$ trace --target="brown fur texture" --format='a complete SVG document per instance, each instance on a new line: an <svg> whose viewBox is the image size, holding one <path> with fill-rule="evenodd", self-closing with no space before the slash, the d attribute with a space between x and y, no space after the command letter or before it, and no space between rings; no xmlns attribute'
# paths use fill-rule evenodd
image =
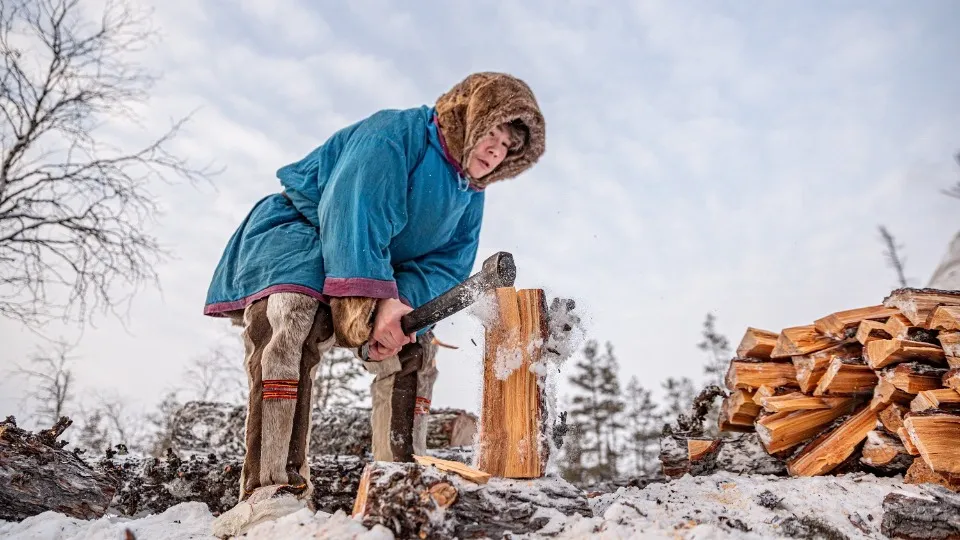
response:
<svg viewBox="0 0 960 540"><path fill-rule="evenodd" d="M339 346L349 348L356 348L360 347L369 340L373 329L373 316L377 303L377 299L365 297L333 297L330 302L336 339Z"/></svg>
<svg viewBox="0 0 960 540"><path fill-rule="evenodd" d="M521 123L526 134L526 139L520 148L510 152L501 164L485 177L470 180L477 187L484 188L494 182L516 176L534 165L545 151L545 122L534 95L529 86L521 80L507 74L491 72L483 72L470 75L437 100L436 107L439 123L448 149L454 159L465 169L473 148L490 129L505 123Z"/></svg>

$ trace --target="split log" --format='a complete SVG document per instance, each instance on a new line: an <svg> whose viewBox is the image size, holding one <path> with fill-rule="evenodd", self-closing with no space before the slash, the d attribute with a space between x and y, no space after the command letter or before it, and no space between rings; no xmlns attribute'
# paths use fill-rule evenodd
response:
<svg viewBox="0 0 960 540"><path fill-rule="evenodd" d="M0 520L18 521L48 511L53 511L81 519L96 519L103 516L115 494L119 480L117 476L103 471L94 470L74 452L64 450L66 442L56 440L73 422L64 416L51 428L34 434L17 427L14 417L8 416L0 425Z"/></svg>
<svg viewBox="0 0 960 540"><path fill-rule="evenodd" d="M761 398L761 406L768 412L773 412L771 413L804 410L809 410L828 409L841 404L847 398L839 397L823 397L811 396L798 392L794 392L787 394Z"/></svg>
<svg viewBox="0 0 960 540"><path fill-rule="evenodd" d="M876 370L898 363L915 361L938 365L946 364L943 348L928 343L899 339L890 340L876 340L868 343L864 348L864 356L870 367Z"/></svg>
<svg viewBox="0 0 960 540"><path fill-rule="evenodd" d="M878 413L878 417L884 429L889 433L896 434L903 426L903 418L907 412L906 408L899 404L894 403L888 405Z"/></svg>
<svg viewBox="0 0 960 540"><path fill-rule="evenodd" d="M722 471L740 474L755 474L786 475L786 468L782 461L768 454L755 433L750 433L717 439L699 438L673 434L664 435L660 440L660 459L664 475L670 478L678 478L686 474L694 476L707 475Z"/></svg>
<svg viewBox="0 0 960 540"><path fill-rule="evenodd" d="M443 472L447 472L456 474L469 481L479 484L486 484L490 478L490 474L479 470L462 463L425 456L414 455L413 457L415 462L422 466L432 466Z"/></svg>
<svg viewBox="0 0 960 540"><path fill-rule="evenodd" d="M932 289L901 288L894 291L883 301L883 306L896 308L915 326L924 326L936 308L941 305L960 305L960 292Z"/></svg>
<svg viewBox="0 0 960 540"><path fill-rule="evenodd" d="M768 385L764 385L759 387L753 395L752 402L759 407L762 406L762 400L768 397L772 397L776 395L786 393L785 389L779 389Z"/></svg>
<svg viewBox="0 0 960 540"><path fill-rule="evenodd" d="M960 332L950 331L952 332L940 332L938 335L938 340L944 352L948 365L952 368L960 368Z"/></svg>
<svg viewBox="0 0 960 540"><path fill-rule="evenodd" d="M928 484L934 484L942 486L954 492L960 492L960 475L945 473L940 473L932 470L926 462L920 457L916 457L904 476L904 483L913 485Z"/></svg>
<svg viewBox="0 0 960 540"><path fill-rule="evenodd" d="M432 467L422 467L413 463L372 462L363 473L362 495L356 502L354 515L367 527L381 525L391 530L397 538L501 538L514 535L534 534L549 522L552 514L593 516L583 492L560 478L548 477L532 480L514 480L492 477L487 484L479 485L465 480L457 475L444 473Z"/></svg>
<svg viewBox="0 0 960 540"><path fill-rule="evenodd" d="M877 373L864 363L856 363L836 357L830 364L813 393L816 396L844 396L871 395L878 381Z"/></svg>
<svg viewBox="0 0 960 540"><path fill-rule="evenodd" d="M887 330L886 322L875 321L871 320L865 320L860 323L855 335L856 340L863 345L878 339L890 339L893 337Z"/></svg>
<svg viewBox="0 0 960 540"><path fill-rule="evenodd" d="M933 409L938 409L952 412L956 412L960 411L960 393L953 389L949 388L945 389L928 390L919 392L911 403L910 407L912 412L921 412Z"/></svg>
<svg viewBox="0 0 960 540"><path fill-rule="evenodd" d="M755 362L739 360L730 361L730 364L725 380L727 386L730 390L741 389L754 390L762 386L779 387L797 387L796 371L792 364L779 362Z"/></svg>
<svg viewBox="0 0 960 540"><path fill-rule="evenodd" d="M478 464L478 468L495 476L511 478L537 478L543 476L549 453L543 386L530 368L540 360L548 329L545 299L542 289L517 290L512 287L495 289L493 299L498 314L488 324L486 331Z"/></svg>
<svg viewBox="0 0 960 540"><path fill-rule="evenodd" d="M770 355L776 345L779 333L748 327L736 351L737 356L743 358L754 358L768 360L770 359Z"/></svg>
<svg viewBox="0 0 960 540"><path fill-rule="evenodd" d="M776 345L770 356L774 359L805 355L825 349L837 344L837 341L818 332L813 324L804 326L784 328L779 335Z"/></svg>
<svg viewBox="0 0 960 540"><path fill-rule="evenodd" d="M740 389L732 392L729 396L725 398L721 404L720 420L721 424L721 431L753 431L753 423L760 411L760 407L753 402L753 394L747 390ZM729 429L735 426L739 427L743 429Z"/></svg>
<svg viewBox="0 0 960 540"><path fill-rule="evenodd" d="M171 450L179 456L216 454L220 456L242 456L244 452L244 439L246 407L224 403L192 401L185 404L174 414L172 425ZM364 456L370 453L371 440L370 409L361 407L330 407L324 410L315 410L312 415L310 446L310 455L345 455ZM463 409L432 409L427 418L427 449L437 449L472 445L477 429L477 417Z"/></svg>
<svg viewBox="0 0 960 540"><path fill-rule="evenodd" d="M909 394L897 388L890 382L881 377L878 383L874 390L873 397L870 405L872 409L877 410L881 409L891 404L909 405L915 395Z"/></svg>
<svg viewBox="0 0 960 540"><path fill-rule="evenodd" d="M838 358L851 361L862 359L862 346L857 343L843 343L836 346L804 356L796 356L792 357L793 364L797 372L798 384L802 392L810 394L814 391L832 361Z"/></svg>
<svg viewBox="0 0 960 540"><path fill-rule="evenodd" d="M888 319L884 325L886 332L890 335L890 339L909 339L909 335L916 335L917 332L925 329L912 323L902 314L896 314Z"/></svg>
<svg viewBox="0 0 960 540"><path fill-rule="evenodd" d="M910 435L906 427L907 426L902 426L895 432L901 441L908 453L912 456L920 456L921 454L913 439Z"/></svg>
<svg viewBox="0 0 960 540"><path fill-rule="evenodd" d="M883 431L873 430L868 433L861 453L861 463L882 474L901 474L906 472L913 462L914 458L908 454L904 446L898 438Z"/></svg>
<svg viewBox="0 0 960 540"><path fill-rule="evenodd" d="M951 388L955 390L960 391L960 368L954 368L944 374L942 381L943 387Z"/></svg>
<svg viewBox="0 0 960 540"><path fill-rule="evenodd" d="M932 330L947 331L960 331L960 305L954 305L952 306L938 306L932 314L927 324L927 328Z"/></svg>
<svg viewBox="0 0 960 540"><path fill-rule="evenodd" d="M872 410L868 407L864 407L833 430L823 433L806 446L800 453L788 461L787 467L789 473L793 476L810 476L826 474L849 458L854 453L870 431L874 430L877 424L877 412Z"/></svg>
<svg viewBox="0 0 960 540"><path fill-rule="evenodd" d="M911 362L898 364L894 367L885 369L881 373L881 377L892 384L898 389L908 394L915 395L922 391L937 389L941 387L943 377L947 372L946 368L934 367L921 363Z"/></svg>
<svg viewBox="0 0 960 540"><path fill-rule="evenodd" d="M755 428L764 447L768 453L775 454L793 447L815 436L827 425L838 418L850 413L858 402L856 398L847 398L831 409L783 412L771 414L757 421Z"/></svg>
<svg viewBox="0 0 960 540"><path fill-rule="evenodd" d="M960 496L940 486L922 486L919 495L902 491L894 491L885 497L882 504L884 514L881 523L881 533L887 537L910 540L960 539Z"/></svg>
<svg viewBox="0 0 960 540"><path fill-rule="evenodd" d="M956 474L960 474L960 424L960 415L947 414L941 411L933 410L920 413L910 412L904 419L904 427L926 463L935 471Z"/></svg>
<svg viewBox="0 0 960 540"><path fill-rule="evenodd" d="M886 307L882 305L877 305L838 312L819 319L814 324L815 329L823 335L836 340L841 340L851 337L861 322L884 320L897 313L898 309Z"/></svg>

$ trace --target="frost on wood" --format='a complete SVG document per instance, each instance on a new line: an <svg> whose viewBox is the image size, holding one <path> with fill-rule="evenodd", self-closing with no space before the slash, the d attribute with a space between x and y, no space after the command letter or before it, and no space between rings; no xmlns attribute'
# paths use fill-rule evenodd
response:
<svg viewBox="0 0 960 540"><path fill-rule="evenodd" d="M896 491L884 497L882 528L883 534L893 538L914 539L953 539L960 538L960 496L940 486L925 483L921 488L921 494L914 494Z"/></svg>
<svg viewBox="0 0 960 540"><path fill-rule="evenodd" d="M786 468L783 462L766 452L756 433L747 433L721 439L688 438L684 436L671 434L660 437L660 458L664 474L669 478L677 478L687 474L694 476L708 475L721 471L741 474L786 475ZM690 457L690 441L708 441L712 443L709 450L702 455Z"/></svg>

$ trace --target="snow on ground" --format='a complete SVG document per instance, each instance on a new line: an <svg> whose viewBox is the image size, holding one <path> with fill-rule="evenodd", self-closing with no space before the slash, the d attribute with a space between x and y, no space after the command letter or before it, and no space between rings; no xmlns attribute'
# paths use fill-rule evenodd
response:
<svg viewBox="0 0 960 540"><path fill-rule="evenodd" d="M894 490L917 492L915 487L902 484L902 478L878 478L871 475L855 474L837 477L783 478L718 473L710 476L681 478L668 483L650 485L643 489L627 488L589 499L596 517L555 516L539 535L563 539L678 538L700 539L729 538L881 538L882 499ZM206 540L213 517L202 503L182 503L161 514L133 520L113 516L86 522L50 512L15 523L0 523L0 539L83 540L122 540L127 528L139 539L180 540ZM247 535L247 539L292 538L390 540L394 536L382 526L368 530L342 512L332 515L302 510L275 522L261 524Z"/></svg>

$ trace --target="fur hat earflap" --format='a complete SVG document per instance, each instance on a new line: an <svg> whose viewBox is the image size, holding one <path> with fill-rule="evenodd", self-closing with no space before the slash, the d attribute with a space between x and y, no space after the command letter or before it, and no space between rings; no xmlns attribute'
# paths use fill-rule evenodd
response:
<svg viewBox="0 0 960 540"><path fill-rule="evenodd" d="M470 179L473 184L481 189L496 181L514 177L533 166L545 152L545 122L532 90L525 82L508 74L491 72L481 72L470 75L437 100L436 107L439 124L449 153L465 170L472 150L478 142L488 131L501 124L510 123L525 134L525 139L519 147L511 151L500 165L484 177L477 179Z"/></svg>

